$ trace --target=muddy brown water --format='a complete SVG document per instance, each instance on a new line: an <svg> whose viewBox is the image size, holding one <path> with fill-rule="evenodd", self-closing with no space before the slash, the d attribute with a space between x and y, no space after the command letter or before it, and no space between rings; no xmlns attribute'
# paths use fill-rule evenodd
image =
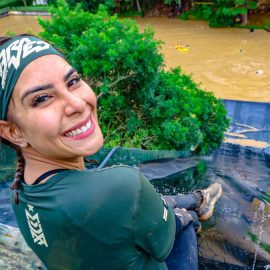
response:
<svg viewBox="0 0 270 270"><path fill-rule="evenodd" d="M216 29L208 27L207 22L197 21L184 21L177 19L169 19L165 17L157 18L140 18L136 19L142 29L149 25L155 30L155 37L163 41L162 52L164 53L166 62L166 68L181 66L184 72L188 74L192 74L192 78L205 90L213 92L217 98L251 101L266 102L270 102L270 58L269 53L270 37L270 33L264 30L255 30L253 33L246 29L230 28L220 28ZM38 24L36 16L16 16L12 15L0 19L0 35L4 35L8 31L19 33L37 33L42 30Z"/></svg>

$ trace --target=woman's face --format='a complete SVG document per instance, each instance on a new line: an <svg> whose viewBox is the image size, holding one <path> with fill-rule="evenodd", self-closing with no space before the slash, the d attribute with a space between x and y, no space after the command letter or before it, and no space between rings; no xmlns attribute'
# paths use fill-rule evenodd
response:
<svg viewBox="0 0 270 270"><path fill-rule="evenodd" d="M27 143L31 150L43 155L44 157L58 159L67 159L94 154L103 145L103 137L97 119L97 112L96 97L91 88L81 79L76 71L62 58L56 55L47 55L39 58L30 63L22 72L16 84L9 107L8 116L18 129L23 141Z"/></svg>

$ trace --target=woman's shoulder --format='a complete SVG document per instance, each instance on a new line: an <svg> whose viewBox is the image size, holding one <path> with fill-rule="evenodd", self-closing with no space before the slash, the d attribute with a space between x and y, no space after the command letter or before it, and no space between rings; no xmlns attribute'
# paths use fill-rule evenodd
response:
<svg viewBox="0 0 270 270"><path fill-rule="evenodd" d="M89 176L93 177L93 175L102 176L108 176L106 175L115 176L123 175L127 174L127 175L135 177L141 174L141 173L138 167L131 166L125 165L120 165L122 164L118 165L114 165L109 167L101 168L103 169L96 168L86 169L81 171L77 170L70 170L69 173L66 174L67 178L69 176L74 176L89 177Z"/></svg>
<svg viewBox="0 0 270 270"><path fill-rule="evenodd" d="M97 185L107 185L108 187L112 185L119 185L124 187L131 186L135 187L136 186L139 188L141 180L143 176L138 167L134 167L125 165L116 165L100 169L88 169L81 171L70 171L65 177L70 179L70 181L74 181L83 183L96 186Z"/></svg>
<svg viewBox="0 0 270 270"><path fill-rule="evenodd" d="M80 171L72 171L65 177L69 178L65 180L64 188L60 190L64 193L64 197L70 198L70 203L74 204L74 191L78 194L80 194L80 201L88 204L90 200L95 202L103 200L112 205L117 204L122 201L126 202L130 205L136 204L141 192L143 184L142 183L143 176L138 168L122 165L118 165L116 166L109 167L102 169L95 169ZM64 208L68 205L66 199Z"/></svg>
<svg viewBox="0 0 270 270"><path fill-rule="evenodd" d="M107 167L100 169L96 168L96 169L85 170L82 172L87 172L101 174L106 174L108 173L113 174L124 173L133 174L135 175L140 174L140 171L138 167L125 165L123 164L118 164L120 165L115 165Z"/></svg>

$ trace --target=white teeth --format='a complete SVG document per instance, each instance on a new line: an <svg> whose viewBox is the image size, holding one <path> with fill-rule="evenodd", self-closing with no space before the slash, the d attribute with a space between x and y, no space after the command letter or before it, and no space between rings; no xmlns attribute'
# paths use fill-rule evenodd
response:
<svg viewBox="0 0 270 270"><path fill-rule="evenodd" d="M73 130L67 133L65 133L65 136L68 137L73 137L81 134L82 133L83 133L90 129L91 125L91 121L89 120L86 125L85 125L80 128L75 129L77 130Z"/></svg>

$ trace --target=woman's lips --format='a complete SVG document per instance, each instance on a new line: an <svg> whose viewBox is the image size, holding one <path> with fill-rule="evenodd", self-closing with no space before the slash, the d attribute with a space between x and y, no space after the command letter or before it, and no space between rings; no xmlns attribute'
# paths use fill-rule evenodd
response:
<svg viewBox="0 0 270 270"><path fill-rule="evenodd" d="M90 135L94 132L95 127L94 122L92 118L92 116L91 115L88 119L75 126L71 129L64 133L64 136L69 138L77 140L78 139L82 139L89 136Z"/></svg>
<svg viewBox="0 0 270 270"><path fill-rule="evenodd" d="M91 115L89 116L83 121L77 124L66 131L63 133L66 134L79 128L80 128L85 125L90 121Z"/></svg>

